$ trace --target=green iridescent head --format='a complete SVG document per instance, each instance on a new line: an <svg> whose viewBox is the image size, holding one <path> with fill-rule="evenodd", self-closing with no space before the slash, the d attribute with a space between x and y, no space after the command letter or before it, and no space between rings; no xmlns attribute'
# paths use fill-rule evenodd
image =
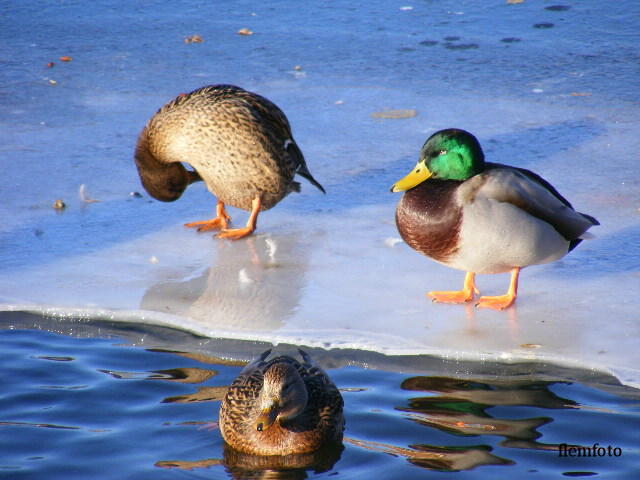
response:
<svg viewBox="0 0 640 480"><path fill-rule="evenodd" d="M410 189L430 178L444 180L465 180L481 172L484 167L484 154L478 141L471 133L460 129L445 129L435 133L427 139L420 152L420 158L413 170L405 177L392 186L392 191L396 192Z"/></svg>

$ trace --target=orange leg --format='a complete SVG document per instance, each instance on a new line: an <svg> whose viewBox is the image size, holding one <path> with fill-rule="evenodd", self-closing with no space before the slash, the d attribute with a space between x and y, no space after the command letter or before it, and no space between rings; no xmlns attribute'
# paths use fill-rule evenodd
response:
<svg viewBox="0 0 640 480"><path fill-rule="evenodd" d="M436 291L428 292L428 296L432 298L434 302L451 303L462 303L472 301L474 294L479 294L479 292L475 285L475 273L471 272L467 272L465 277L463 289L459 291Z"/></svg>
<svg viewBox="0 0 640 480"><path fill-rule="evenodd" d="M501 310L506 309L514 303L517 296L518 281L520 269L520 267L515 267L511 272L511 277L508 290L506 294L498 296L488 296L480 297L478 302L475 306L479 307L492 308L492 309Z"/></svg>
<svg viewBox="0 0 640 480"><path fill-rule="evenodd" d="M233 240L237 240L245 237L251 234L255 231L257 224L257 219L261 206L261 201L259 196L257 196L252 201L252 209L249 218L245 227L236 229L223 229L220 234L217 235L218 238L228 238Z"/></svg>
<svg viewBox="0 0 640 480"><path fill-rule="evenodd" d="M191 222L184 225L186 227L198 227L198 231L200 232L218 229L226 229L231 218L225 210L223 202L219 201L218 200L216 208L216 217L210 220Z"/></svg>

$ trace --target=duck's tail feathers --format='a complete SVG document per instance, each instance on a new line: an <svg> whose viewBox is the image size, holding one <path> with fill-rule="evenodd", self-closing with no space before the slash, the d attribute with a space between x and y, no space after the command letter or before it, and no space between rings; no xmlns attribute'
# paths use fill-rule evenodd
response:
<svg viewBox="0 0 640 480"><path fill-rule="evenodd" d="M313 361L310 356L307 352L299 348L298 347L298 351L301 356L306 363L313 363Z"/></svg>
<svg viewBox="0 0 640 480"><path fill-rule="evenodd" d="M296 173L300 175L306 179L323 193L326 194L324 187L318 182L314 179L307 166L303 155L300 149L297 145L292 139L288 139L285 143L285 147L291 156L297 164Z"/></svg>
<svg viewBox="0 0 640 480"><path fill-rule="evenodd" d="M324 188L320 183L315 180L305 165L298 169L297 173L306 179L313 185L317 188L324 194L326 194L326 192Z"/></svg>
<svg viewBox="0 0 640 480"><path fill-rule="evenodd" d="M583 240L582 238L578 238L569 242L568 252L570 252L578 246Z"/></svg>
<svg viewBox="0 0 640 480"><path fill-rule="evenodd" d="M580 214L592 223L592 225L600 225L600 222L594 217L590 215L586 214L580 212Z"/></svg>
<svg viewBox="0 0 640 480"><path fill-rule="evenodd" d="M271 354L272 350L273 349L269 349L265 351L260 355L260 356L252 360L245 366L241 372L241 374L247 373L248 372L265 361L267 357Z"/></svg>
<svg viewBox="0 0 640 480"><path fill-rule="evenodd" d="M268 349L262 353L258 358L259 361L263 361L271 354L272 350L273 349Z"/></svg>
<svg viewBox="0 0 640 480"><path fill-rule="evenodd" d="M570 241L568 251L570 252L576 247L584 240L590 240L596 238L596 235L595 235L590 232L584 232L576 239ZM595 223L594 225L599 225L599 223Z"/></svg>
<svg viewBox="0 0 640 480"><path fill-rule="evenodd" d="M595 235L587 231L585 231L579 235L579 237L570 241L568 251L571 251L580 244L583 240L587 240L595 238ZM593 226L600 225L599 221L594 217L584 213L578 212L581 216L590 222Z"/></svg>

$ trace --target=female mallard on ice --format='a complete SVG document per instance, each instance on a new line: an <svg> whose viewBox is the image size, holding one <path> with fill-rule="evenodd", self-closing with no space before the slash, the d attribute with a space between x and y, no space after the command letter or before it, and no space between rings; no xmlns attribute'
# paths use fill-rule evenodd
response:
<svg viewBox="0 0 640 480"><path fill-rule="evenodd" d="M474 293L479 294L475 284L475 273L499 273L511 271L511 279L508 291L505 295L479 298L478 306L500 309L508 308L515 300L520 269L529 265L552 262L564 256L581 242L581 237L591 226L600 224L595 218L575 211L567 200L559 194L555 188L542 178L529 170L492 163L485 163L483 152L477 139L470 133L457 129L447 129L434 133L422 147L419 161L412 172L392 186L392 192L406 191L396 208L396 223L400 234L408 245L438 262L467 272L462 291L434 291L427 294L438 302L461 303L473 300Z"/></svg>
<svg viewBox="0 0 640 480"><path fill-rule="evenodd" d="M162 201L173 201L179 198L188 185L203 179L209 191L217 197L217 216L211 220L187 223L187 227L198 227L199 231L221 229L219 237L237 239L250 235L256 228L258 212L271 208L291 192L300 190L300 184L292 179L296 173L304 177L324 193L324 189L312 176L307 167L302 153L293 139L289 123L283 112L272 102L261 96L232 85L215 85L201 88L190 93L179 96L158 110L143 129L139 136L135 152L135 159L142 184L151 196ZM225 204L252 212L245 228L226 229L230 218L224 208ZM182 162L192 165L194 171L186 170Z"/></svg>
<svg viewBox="0 0 640 480"><path fill-rule="evenodd" d="M288 356L281 356L265 361L272 350L268 350L244 368L231 385L221 405L219 419L220 430L225 441L236 450L257 455L285 455L311 452L329 444L341 442L344 425L343 414L343 401L340 393L323 370L313 362L307 353L301 350L302 363Z"/></svg>

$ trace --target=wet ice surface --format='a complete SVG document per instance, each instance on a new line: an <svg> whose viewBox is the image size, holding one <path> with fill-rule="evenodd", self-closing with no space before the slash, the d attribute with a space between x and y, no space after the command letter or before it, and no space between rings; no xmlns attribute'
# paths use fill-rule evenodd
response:
<svg viewBox="0 0 640 480"><path fill-rule="evenodd" d="M0 83L0 164L4 172L0 210L0 301L4 309L36 309L168 324L208 336L367 349L390 354L431 353L453 358L515 360L536 358L613 371L623 382L639 384L640 185L636 169L640 112L637 96L640 69L635 22L640 10L638 2L620 1L613 7L594 1L557 5L530 1L522 4L441 2L424 4L372 2L356 7L345 1L292 9L289 2L211 4L192 2L160 2L139 7L112 2L39 4L25 1L3 14ZM558 263L528 268L522 273L517 306L504 313L433 304L423 296L427 290L460 288L464 274L435 264L395 240L394 209L399 196L388 193L389 186L414 165L420 146L431 132L455 125L477 134L489 159L532 169L553 183L577 208L601 220L590 239ZM182 223L211 217L216 200L196 184L172 205L149 200L139 184L131 156L137 134L152 113L175 95L212 83L234 83L269 97L285 111L313 174L328 189L325 197L303 181L303 190L259 217L258 236L232 244L184 229ZM478 277L484 295L506 291L507 275ZM414 109L417 115L401 119L374 119L371 114L391 109ZM81 202L77 193L81 183L98 203ZM231 211L236 224L244 224L247 212ZM184 37L200 34L205 42L185 44ZM68 207L57 213L51 206L60 197ZM250 28L254 35L237 35L240 28ZM142 199L128 195L140 190Z"/></svg>

